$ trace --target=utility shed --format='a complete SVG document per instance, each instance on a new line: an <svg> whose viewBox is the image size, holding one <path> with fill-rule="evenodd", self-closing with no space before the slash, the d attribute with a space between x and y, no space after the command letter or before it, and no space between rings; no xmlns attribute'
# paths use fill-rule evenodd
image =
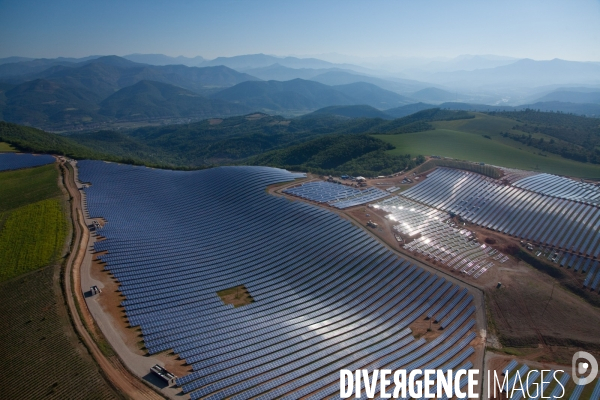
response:
<svg viewBox="0 0 600 400"><path fill-rule="evenodd" d="M152 372L168 383L169 387L175 384L175 381L177 377L173 374L169 372L164 368L157 364L152 367L151 368L151 372Z"/></svg>

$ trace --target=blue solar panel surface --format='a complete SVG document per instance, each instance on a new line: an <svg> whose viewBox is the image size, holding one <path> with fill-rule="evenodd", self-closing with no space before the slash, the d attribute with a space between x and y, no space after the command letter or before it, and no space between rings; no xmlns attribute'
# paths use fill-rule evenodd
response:
<svg viewBox="0 0 600 400"><path fill-rule="evenodd" d="M177 384L193 398L296 398L300 393L312 399L339 393L339 369L416 367L431 364L463 363L473 352L470 344L474 338L474 307L469 307L472 299L455 285L401 259L357 227L322 208L269 195L265 190L266 185L290 181L301 176L284 170L262 167L225 167L193 172L158 170L93 161L82 161L78 163L80 180L93 184L84 190L90 217L103 217L108 222L98 232L107 239L94 244L97 251L109 251L100 257L120 283L126 299L122 302L131 325L140 326L150 353L172 349L192 366L193 372L178 379ZM443 321L445 327L440 336L430 342L412 337L409 325L434 310L448 310ZM236 308L222 302L215 292L244 284L255 302Z"/></svg>
<svg viewBox="0 0 600 400"><path fill-rule="evenodd" d="M55 161L55 158L49 155L36 155L30 154L8 153L0 153L0 171L11 170L40 166L52 163Z"/></svg>
<svg viewBox="0 0 600 400"><path fill-rule="evenodd" d="M306 199L320 203L326 203L338 209L343 209L375 201L389 195L389 193L379 189L371 187L364 189L359 189L329 182L319 181L314 181L305 183L299 186L285 189L284 192L290 194Z"/></svg>
<svg viewBox="0 0 600 400"><path fill-rule="evenodd" d="M551 175L551 181L544 190L539 188L538 175L518 181L514 187L474 173L444 168L440 168L433 172L421 183L402 193L407 198L421 202L441 210L459 215L467 221L507 234L536 242L543 246L581 254L591 258L600 256L600 208L593 203L588 186L581 190L589 201L585 202L578 195L577 183L570 183L562 190L551 182L573 181L564 178L556 179ZM579 269L586 260L580 259L576 265L570 265ZM536 186L525 185L527 179L534 181ZM529 190L515 186L520 183Z"/></svg>

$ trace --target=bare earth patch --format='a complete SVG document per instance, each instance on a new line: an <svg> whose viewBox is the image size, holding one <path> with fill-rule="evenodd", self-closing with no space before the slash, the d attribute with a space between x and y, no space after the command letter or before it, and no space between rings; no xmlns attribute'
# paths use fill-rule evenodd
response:
<svg viewBox="0 0 600 400"><path fill-rule="evenodd" d="M95 253L92 261L91 274L93 278L102 282L104 286L102 293L99 296L99 302L106 314L110 315L113 322L112 324L119 332L128 348L133 352L140 355L148 355L143 342L143 336L139 327L132 327L128 322L124 308L119 305L125 298L118 289L119 285L117 281L108 271L104 270L104 264L97 260L97 256L107 252L100 253ZM186 375L192 371L191 367L186 365L185 361L178 358L179 357L170 351L165 351L151 356L163 362L166 369L178 376L182 376Z"/></svg>
<svg viewBox="0 0 600 400"><path fill-rule="evenodd" d="M238 307L246 305L251 303L254 301L247 289L244 285L240 285L235 287L222 290L217 292L217 294L225 304L233 305L234 307Z"/></svg>

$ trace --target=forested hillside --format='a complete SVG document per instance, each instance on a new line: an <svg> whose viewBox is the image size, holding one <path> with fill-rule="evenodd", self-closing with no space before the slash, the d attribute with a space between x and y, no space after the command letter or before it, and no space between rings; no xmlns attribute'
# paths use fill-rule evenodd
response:
<svg viewBox="0 0 600 400"><path fill-rule="evenodd" d="M412 168L424 162L424 156L412 157L408 154L399 156L386 153L387 150L393 150L394 146L368 135L328 135L321 138L314 139L305 143L274 151L248 159L248 165L263 165L279 167L295 171L308 171L313 173L338 175L345 174L369 176L388 175L408 168Z"/></svg>
<svg viewBox="0 0 600 400"><path fill-rule="evenodd" d="M537 170L591 178L600 175L598 164L599 120L571 115L531 111L484 114L435 108L420 111L405 117L391 120L381 118L345 117L335 113L369 113L377 110L367 107L343 106L340 111L335 107L298 118L287 118L259 113L227 118L211 118L199 122L116 131L104 130L66 135L58 135L31 128L5 123L0 123L0 141L7 142L20 150L61 154L76 158L90 158L184 169L233 164L261 164L326 173L380 175L401 170L419 155L436 155L503 166Z"/></svg>
<svg viewBox="0 0 600 400"><path fill-rule="evenodd" d="M496 113L492 114L516 120L515 126L509 131L501 132L504 136L527 145L552 153L561 155L562 157L582 162L588 162L600 165L600 119L579 116L561 113L547 113L529 109L524 111ZM550 140L532 136L536 134L543 134L549 136ZM515 131L523 132L525 133L516 133Z"/></svg>

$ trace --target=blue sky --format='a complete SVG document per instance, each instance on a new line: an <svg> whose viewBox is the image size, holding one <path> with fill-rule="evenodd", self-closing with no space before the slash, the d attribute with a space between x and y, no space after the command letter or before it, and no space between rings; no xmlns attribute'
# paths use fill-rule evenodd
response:
<svg viewBox="0 0 600 400"><path fill-rule="evenodd" d="M430 1L261 1L255 0L183 1L83 1L57 1L0 0L0 57L13 56L46 57L67 56L78 57L95 54L163 53L169 55L202 56L207 58L256 53L280 55L312 55L324 53L336 53L361 57L452 57L463 54L491 54L538 59L562 58L572 60L600 61L600 0L548 1Z"/></svg>

